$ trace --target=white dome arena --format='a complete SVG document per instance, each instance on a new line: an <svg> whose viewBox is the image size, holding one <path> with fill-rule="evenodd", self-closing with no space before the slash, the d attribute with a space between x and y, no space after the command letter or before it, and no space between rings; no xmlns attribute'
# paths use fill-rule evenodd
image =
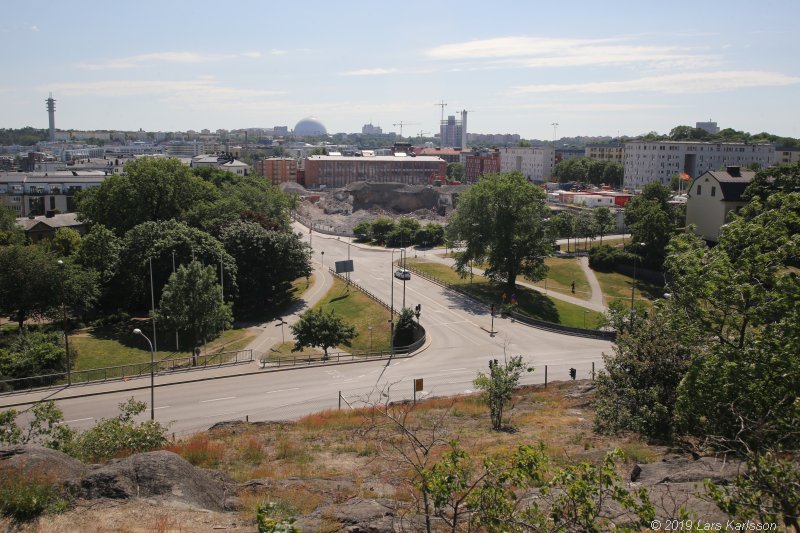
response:
<svg viewBox="0 0 800 533"><path fill-rule="evenodd" d="M294 136L299 137L322 136L327 135L327 131L324 125L319 120L314 117L306 117L299 121L294 128Z"/></svg>

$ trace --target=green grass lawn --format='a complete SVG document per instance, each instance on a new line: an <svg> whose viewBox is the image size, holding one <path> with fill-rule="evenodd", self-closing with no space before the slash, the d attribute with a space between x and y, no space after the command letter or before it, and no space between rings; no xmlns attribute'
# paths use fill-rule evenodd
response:
<svg viewBox="0 0 800 533"><path fill-rule="evenodd" d="M544 261L549 268L546 282L543 280L535 283L535 285L543 288L564 294L571 295L581 299L587 300L591 300L591 292L589 284L583 271L579 265L577 258L562 258L550 257ZM574 280L575 284L575 293L573 294L571 289L571 285Z"/></svg>
<svg viewBox="0 0 800 533"><path fill-rule="evenodd" d="M314 309L322 308L326 310L331 309L346 322L356 327L357 335L353 340L351 347L340 347L344 351L369 350L388 350L390 346L390 336L389 313L388 309L379 304L354 287L347 288L346 282L335 277L333 286L321 301L315 305ZM373 327L370 335L370 327Z"/></svg>
<svg viewBox="0 0 800 533"><path fill-rule="evenodd" d="M547 296L535 290L517 285L516 294L520 312L533 318L539 319L574 327L583 327L585 318L587 328L597 328L602 317L600 313ZM502 287L491 283L481 276L474 276L471 286L469 277L463 279L454 271L446 265L428 262L420 259L408 259L408 266L445 282L469 291L483 301L501 304L504 291Z"/></svg>
<svg viewBox="0 0 800 533"><path fill-rule="evenodd" d="M595 274L601 286L607 305L616 300L621 300L629 304L631 296L631 289L633 281L632 277L616 272L603 272L595 271ZM635 297L636 300L645 302L649 308L654 300L662 297L664 290L663 286L642 281L637 279Z"/></svg>

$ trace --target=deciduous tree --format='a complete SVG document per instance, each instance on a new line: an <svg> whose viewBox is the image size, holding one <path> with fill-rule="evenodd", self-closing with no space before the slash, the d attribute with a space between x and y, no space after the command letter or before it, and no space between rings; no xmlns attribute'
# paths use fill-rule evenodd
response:
<svg viewBox="0 0 800 533"><path fill-rule="evenodd" d="M448 226L448 239L455 241L463 241L466 245L465 251L457 256L455 266L462 276L467 276L469 262L486 263L485 275L494 281L503 281L509 291L514 291L517 275L523 275L534 281L542 279L548 270L543 260L552 253L555 243L545 221L549 213L546 205L544 192L531 184L518 172L484 176L479 182L459 197L458 207Z"/></svg>
<svg viewBox="0 0 800 533"><path fill-rule="evenodd" d="M292 351L300 351L306 346L323 348L324 358L328 359L328 349L340 345L351 346L351 341L356 335L356 330L354 326L346 323L331 310L326 312L321 309L315 310L311 309L300 315L298 322L289 327L295 337L295 345Z"/></svg>

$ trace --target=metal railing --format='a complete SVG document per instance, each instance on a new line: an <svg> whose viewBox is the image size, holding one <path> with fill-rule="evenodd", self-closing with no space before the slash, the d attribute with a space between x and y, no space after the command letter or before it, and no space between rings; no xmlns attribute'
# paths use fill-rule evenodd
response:
<svg viewBox="0 0 800 533"><path fill-rule="evenodd" d="M570 335L614 341L616 338L616 332L612 331L598 330L593 330L569 326L537 319L530 317L514 311L505 313L515 320L526 325L549 331ZM412 267L405 267L409 270L423 278L445 288L459 293L477 302L490 306L492 302L486 302L467 289L453 285L443 280L427 274Z"/></svg>
<svg viewBox="0 0 800 533"><path fill-rule="evenodd" d="M271 356L267 353L261 353L258 358L262 368L269 368L291 366L302 366L335 364L383 359L391 357L407 358L412 356L414 352L425 344L427 334L423 334L421 338L409 345L397 347L393 350L370 350L347 352L340 352L330 353L326 359L323 354L288 356Z"/></svg>
<svg viewBox="0 0 800 533"><path fill-rule="evenodd" d="M218 367L250 362L254 360L252 350L239 350L202 355L181 357L157 360L153 364L154 372L160 374ZM151 362L138 363L83 370L76 370L71 372L71 380L73 385L78 384L99 383L132 379L150 374ZM26 392L34 389L64 386L67 380L67 372L27 377L0 381L0 392L4 393L17 392Z"/></svg>
<svg viewBox="0 0 800 533"><path fill-rule="evenodd" d="M362 286L351 280L348 281L346 277L338 273L333 269L329 267L329 271L333 276L337 277L343 281L347 282L351 285L382 306L388 310L390 310L395 314L397 314L397 310L391 309L389 304L387 304L378 297L368 290Z"/></svg>

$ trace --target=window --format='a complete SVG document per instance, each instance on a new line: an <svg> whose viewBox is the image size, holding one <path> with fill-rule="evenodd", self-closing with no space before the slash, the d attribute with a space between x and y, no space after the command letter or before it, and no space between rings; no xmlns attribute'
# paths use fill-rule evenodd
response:
<svg viewBox="0 0 800 533"><path fill-rule="evenodd" d="M699 197L701 194L701 185L698 185L697 188L696 193Z"/></svg>
<svg viewBox="0 0 800 533"><path fill-rule="evenodd" d="M710 195L711 197L715 197L716 189L716 187L714 186L712 186Z"/></svg>

